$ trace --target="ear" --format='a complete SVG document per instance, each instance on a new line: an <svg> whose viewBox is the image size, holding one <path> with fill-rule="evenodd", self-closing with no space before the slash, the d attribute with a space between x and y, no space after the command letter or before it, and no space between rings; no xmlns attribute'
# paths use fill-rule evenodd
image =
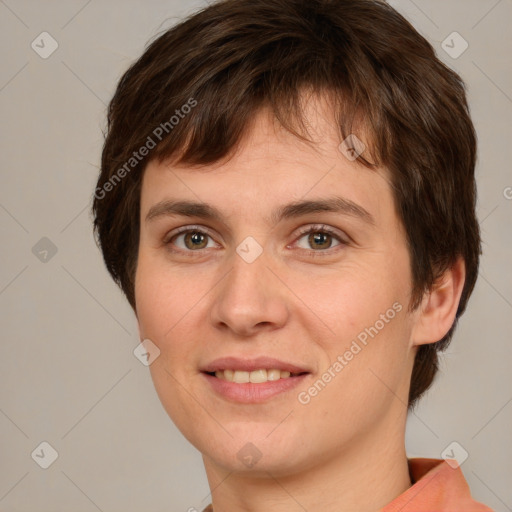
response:
<svg viewBox="0 0 512 512"><path fill-rule="evenodd" d="M411 337L411 342L412 346L434 343L442 339L453 325L465 281L465 264L463 258L459 256L454 265L438 278L432 289L426 293L417 312L417 317L412 330Z"/></svg>

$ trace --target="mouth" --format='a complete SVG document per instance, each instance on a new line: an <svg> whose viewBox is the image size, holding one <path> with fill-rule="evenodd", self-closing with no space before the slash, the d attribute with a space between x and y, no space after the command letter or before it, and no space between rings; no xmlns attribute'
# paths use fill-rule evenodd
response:
<svg viewBox="0 0 512 512"><path fill-rule="evenodd" d="M229 357L215 360L200 371L216 395L233 402L244 403L261 403L291 390L302 382L312 372L295 364L285 362L272 358L262 357L250 360Z"/></svg>

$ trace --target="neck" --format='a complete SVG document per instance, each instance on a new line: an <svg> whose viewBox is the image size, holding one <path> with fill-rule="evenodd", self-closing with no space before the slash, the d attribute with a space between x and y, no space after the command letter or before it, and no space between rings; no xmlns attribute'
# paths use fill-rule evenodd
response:
<svg viewBox="0 0 512 512"><path fill-rule="evenodd" d="M241 510L249 512L262 512L271 509L275 512L314 510L321 510L325 512L377 512L411 486L404 443L405 431L405 420L394 415L394 422L388 421L387 425L352 440L349 447L344 446L316 463L306 465L304 470L278 477L273 476L272 470L260 471L256 477L250 473L236 473L220 467L210 459L203 457L206 472L212 494L213 511L226 512Z"/></svg>

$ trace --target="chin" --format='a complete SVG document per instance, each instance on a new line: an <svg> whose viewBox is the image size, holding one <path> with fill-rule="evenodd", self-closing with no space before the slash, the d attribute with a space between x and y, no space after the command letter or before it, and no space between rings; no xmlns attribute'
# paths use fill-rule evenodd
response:
<svg viewBox="0 0 512 512"><path fill-rule="evenodd" d="M235 472L239 474L245 474L252 477L264 477L268 478L269 474L276 477L281 476L287 476L299 472L301 467L306 467L305 463L297 458L296 454L290 454L277 451L270 453L265 450L263 452L249 443L238 450L231 449L221 450L215 450L208 453L203 453L203 458L211 461L216 465L229 472Z"/></svg>
<svg viewBox="0 0 512 512"><path fill-rule="evenodd" d="M304 431L300 434L282 425L273 431L268 424L257 424L253 426L245 420L245 426L241 423L227 425L227 429L234 437L227 435L215 436L212 430L211 435L204 436L204 432L188 437L189 441L202 453L205 462L209 460L226 471L233 471L239 473L245 473L252 477L263 476L268 477L269 473L274 476L285 476L294 474L307 467L312 443L308 443L308 452L304 448ZM278 434L277 429L283 429Z"/></svg>

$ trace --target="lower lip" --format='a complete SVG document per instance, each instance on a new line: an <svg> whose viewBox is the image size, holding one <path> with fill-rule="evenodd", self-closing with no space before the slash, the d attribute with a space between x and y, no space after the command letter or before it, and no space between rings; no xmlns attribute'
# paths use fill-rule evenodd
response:
<svg viewBox="0 0 512 512"><path fill-rule="evenodd" d="M245 403L261 403L280 394L291 390L301 384L309 374L305 374L262 383L236 383L221 379L206 373L202 373L215 392L223 397L236 402Z"/></svg>

